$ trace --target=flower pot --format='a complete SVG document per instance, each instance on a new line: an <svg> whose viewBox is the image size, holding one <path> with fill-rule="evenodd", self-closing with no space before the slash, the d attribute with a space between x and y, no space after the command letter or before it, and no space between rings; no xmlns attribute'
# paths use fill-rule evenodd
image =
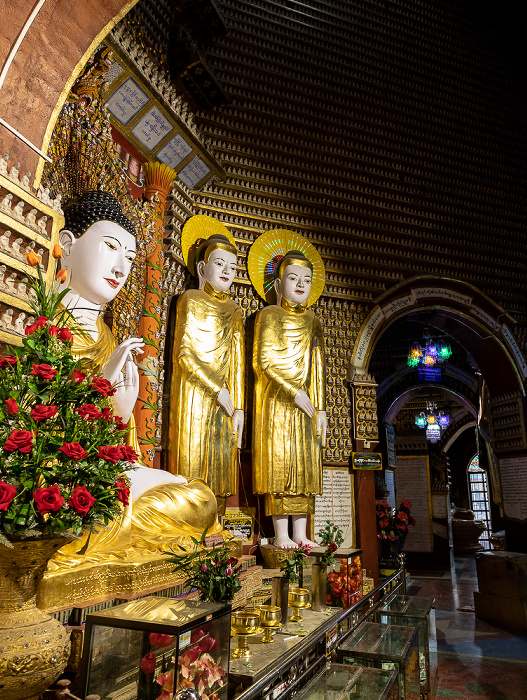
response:
<svg viewBox="0 0 527 700"><path fill-rule="evenodd" d="M57 678L66 666L70 650L69 635L60 623L36 607L36 591L50 558L64 543L64 538L42 538L13 542L13 549L0 544L0 700L36 700Z"/></svg>
<svg viewBox="0 0 527 700"><path fill-rule="evenodd" d="M312 564L312 607L313 611L318 612L325 611L326 607L327 588L328 586L327 569L319 564Z"/></svg>

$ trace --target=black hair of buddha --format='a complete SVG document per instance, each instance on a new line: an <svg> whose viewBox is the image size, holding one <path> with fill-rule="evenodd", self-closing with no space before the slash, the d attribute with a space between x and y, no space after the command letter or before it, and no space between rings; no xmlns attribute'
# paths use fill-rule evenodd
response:
<svg viewBox="0 0 527 700"><path fill-rule="evenodd" d="M295 250L290 250L280 259L276 265L274 272L276 278L281 277L281 271L285 270L286 265L302 264L313 272L313 263L307 258L303 252Z"/></svg>
<svg viewBox="0 0 527 700"><path fill-rule="evenodd" d="M136 238L137 232L133 224L123 213L120 202L110 193L97 190L89 190L82 195L71 200L64 206L64 212L65 222L64 229L70 231L76 239L80 238L90 226L100 221L106 220L117 224Z"/></svg>

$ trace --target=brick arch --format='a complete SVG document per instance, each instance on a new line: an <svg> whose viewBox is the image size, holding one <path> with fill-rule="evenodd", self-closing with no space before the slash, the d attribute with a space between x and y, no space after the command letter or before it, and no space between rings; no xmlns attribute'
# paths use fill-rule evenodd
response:
<svg viewBox="0 0 527 700"><path fill-rule="evenodd" d="M353 370L367 371L373 351L382 334L396 321L404 317L423 319L433 327L442 330L456 340L473 355L482 371L491 395L519 392L525 397L524 384L527 378L527 363L513 336L514 321L503 308L478 289L467 283L452 279L432 276L416 276L394 286L376 300L376 304L363 323L358 336L350 366L350 376Z"/></svg>
<svg viewBox="0 0 527 700"><path fill-rule="evenodd" d="M45 152L47 145L46 141L72 84L97 44L128 11L136 4L137 0L92 0L88 3L65 0L46 0L34 20L15 54L0 91L1 117L36 146ZM17 39L36 5L35 0L18 0L13 9L13 3L0 3L0 72L4 68ZM35 152L0 124L0 154L10 153L10 162L19 161L23 170L37 171L39 157Z"/></svg>

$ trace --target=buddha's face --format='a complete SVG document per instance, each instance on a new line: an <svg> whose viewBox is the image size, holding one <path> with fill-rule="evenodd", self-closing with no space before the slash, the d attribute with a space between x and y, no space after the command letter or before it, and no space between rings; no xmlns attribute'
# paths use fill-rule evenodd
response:
<svg viewBox="0 0 527 700"><path fill-rule="evenodd" d="M276 291L278 296L284 298L290 303L299 304L307 302L311 290L312 282L312 273L309 268L299 265L288 265L284 270L280 279L276 280L275 285Z"/></svg>
<svg viewBox="0 0 527 700"><path fill-rule="evenodd" d="M104 220L97 222L90 226L80 238L75 238L67 229L61 232L60 240L64 255L61 264L68 272L68 278L65 285L90 302L101 305L113 300L125 283L136 255L136 242L134 236L116 223Z"/></svg>
<svg viewBox="0 0 527 700"><path fill-rule="evenodd" d="M216 292L227 292L230 288L234 279L236 271L236 254L219 249L212 251L207 262L200 261L197 267L200 283L200 288L202 288L207 281Z"/></svg>

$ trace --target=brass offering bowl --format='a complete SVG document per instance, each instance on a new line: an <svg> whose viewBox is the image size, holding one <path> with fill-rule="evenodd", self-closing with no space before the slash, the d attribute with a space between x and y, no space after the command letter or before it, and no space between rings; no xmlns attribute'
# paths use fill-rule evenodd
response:
<svg viewBox="0 0 527 700"><path fill-rule="evenodd" d="M272 629L278 629L281 625L281 610L279 607L270 605L262 605L258 607L260 614L260 624L264 629L264 635L262 639L262 643L272 642L274 641L272 635Z"/></svg>
<svg viewBox="0 0 527 700"><path fill-rule="evenodd" d="M231 619L231 633L238 636L238 646L232 653L232 658L247 658L250 654L247 641L247 635L257 634L261 633L260 620L260 616L259 612L240 611L232 613Z"/></svg>
<svg viewBox="0 0 527 700"><path fill-rule="evenodd" d="M293 615L290 619L290 621L300 621L303 619L300 614L300 609L310 607L309 600L309 590L302 588L293 588L289 590L288 605L294 609Z"/></svg>

